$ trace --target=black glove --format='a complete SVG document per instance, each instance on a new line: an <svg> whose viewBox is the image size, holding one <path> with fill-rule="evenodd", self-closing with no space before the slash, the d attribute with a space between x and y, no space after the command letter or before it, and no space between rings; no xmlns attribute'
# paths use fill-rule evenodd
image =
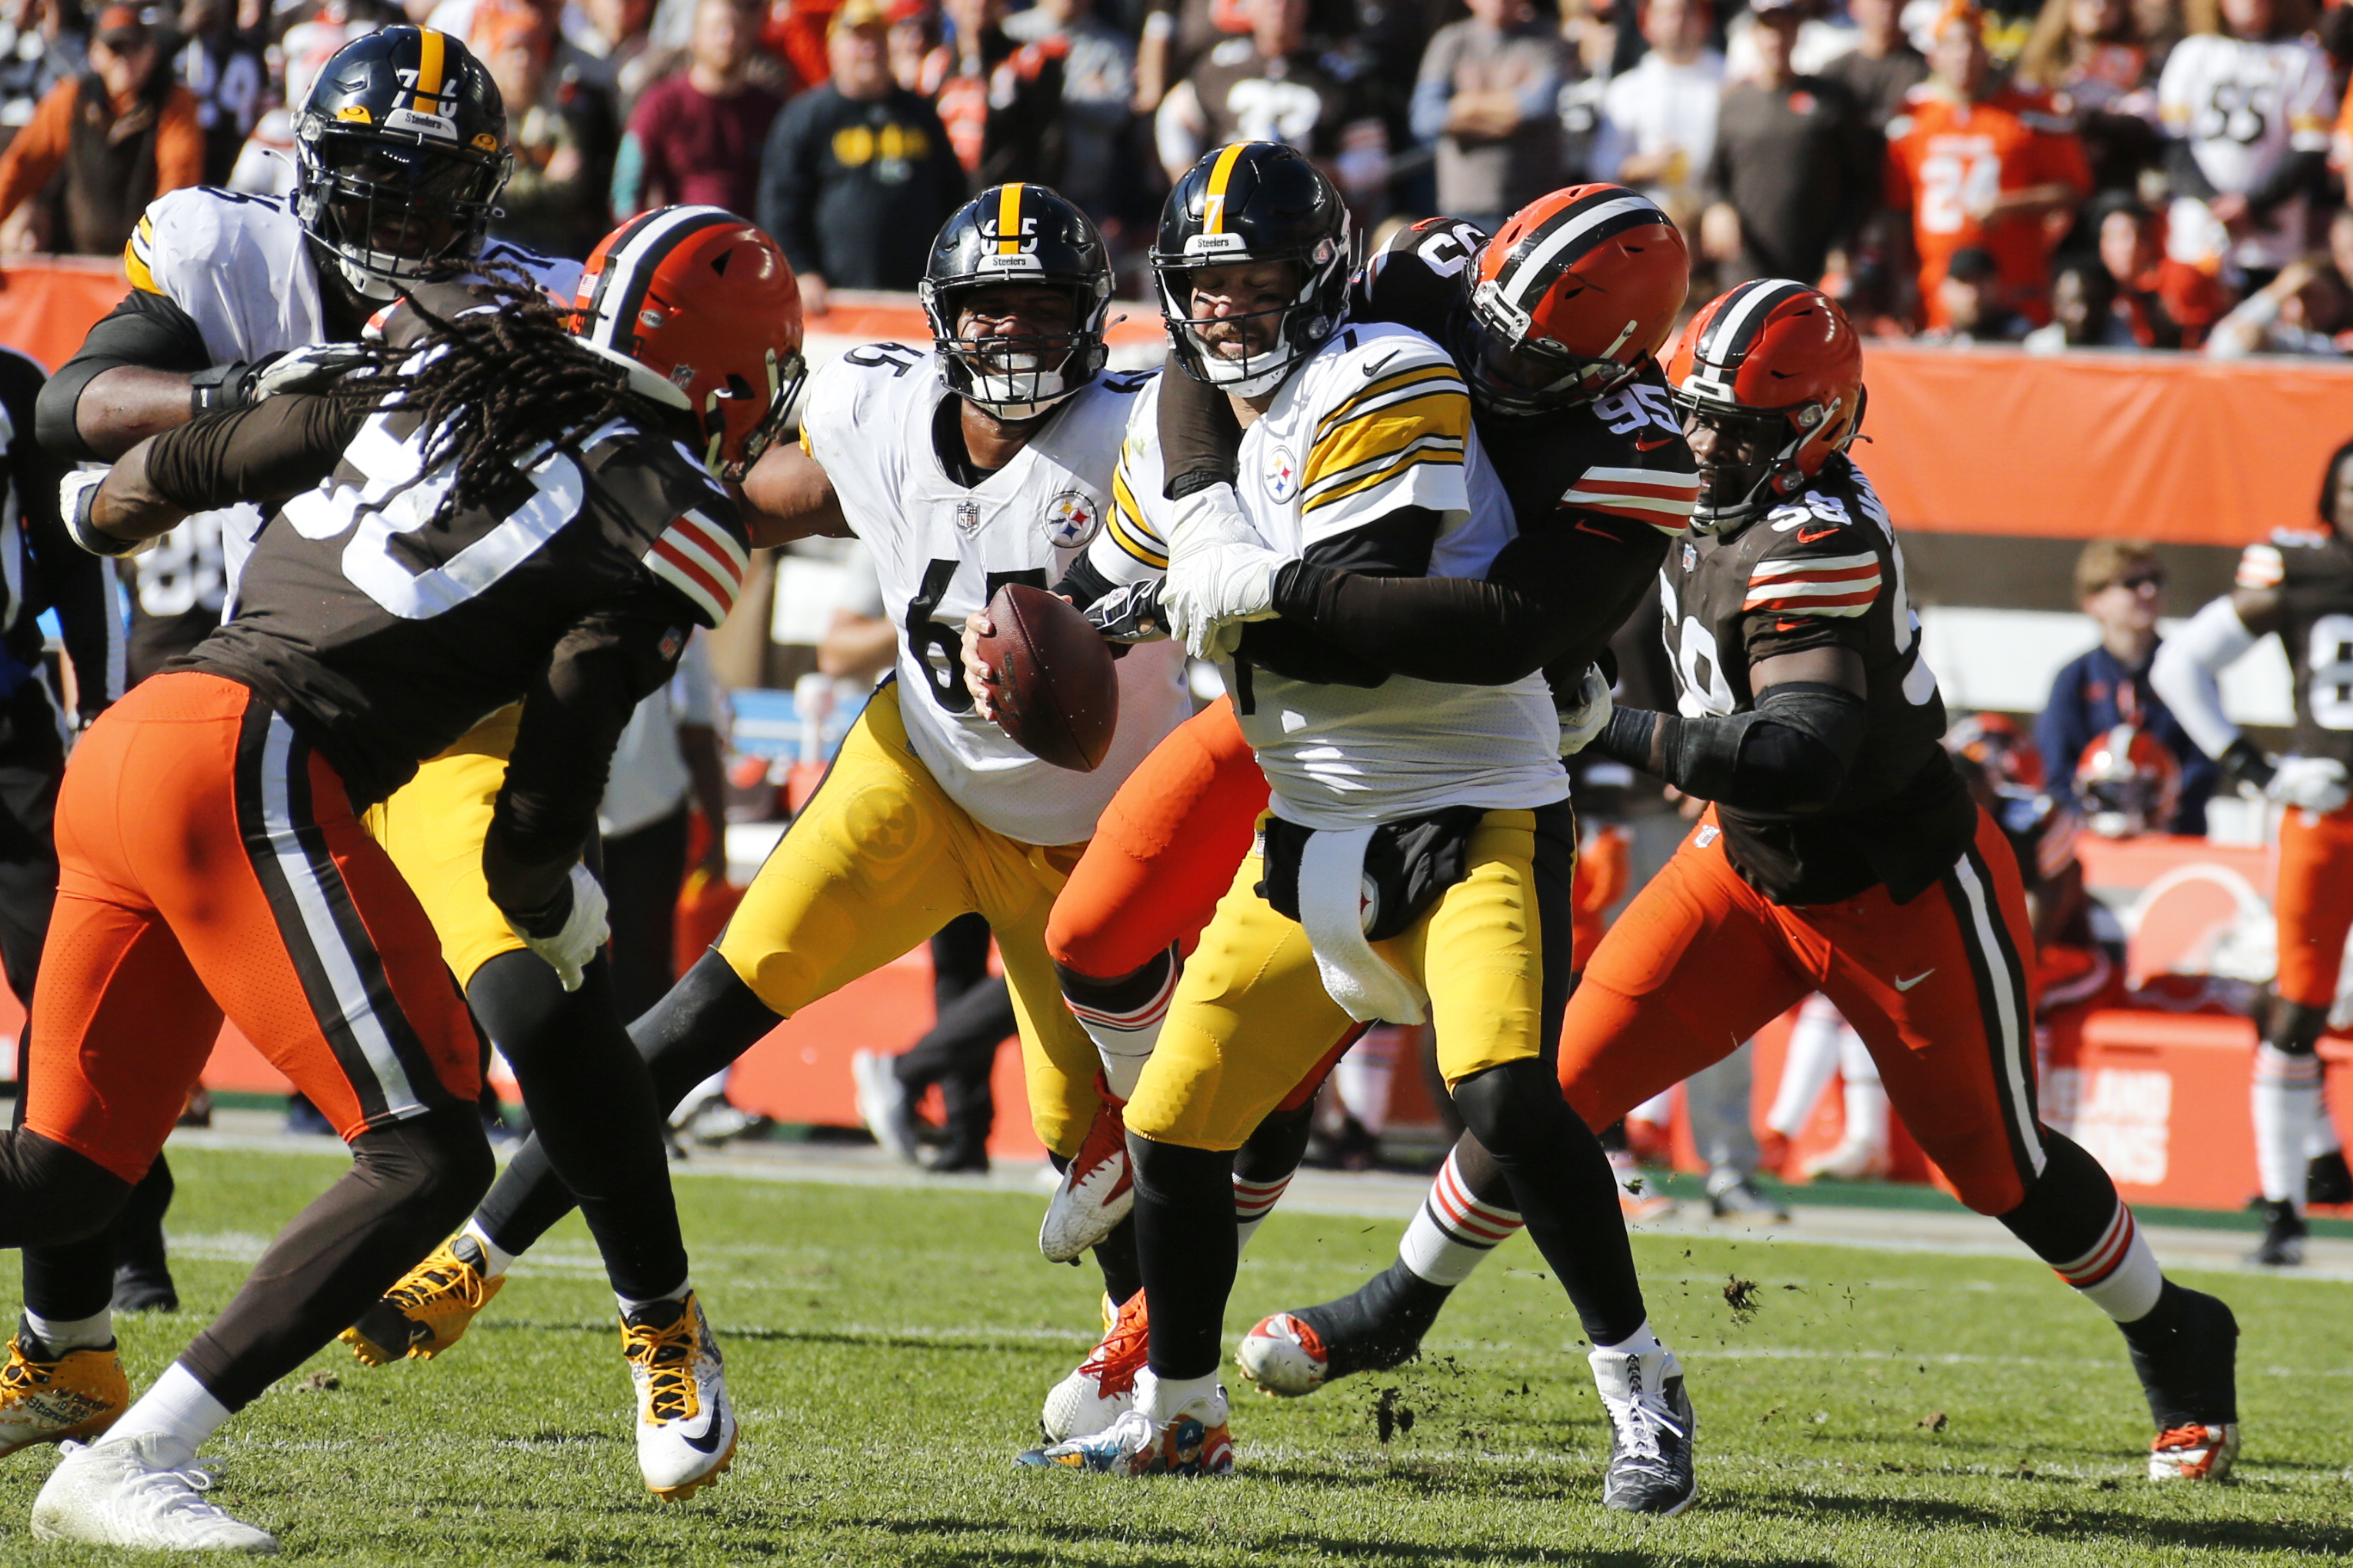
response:
<svg viewBox="0 0 2353 1568"><path fill-rule="evenodd" d="M1159 605L1160 579L1155 579L1107 593L1085 608L1086 618L1107 638L1116 643L1136 642L1166 636L1166 619Z"/></svg>
<svg viewBox="0 0 2353 1568"><path fill-rule="evenodd" d="M2276 772L2276 763L2243 734L2232 742L2219 760L2221 766L2221 789L2233 791L2244 798L2262 800Z"/></svg>
<svg viewBox="0 0 2353 1568"><path fill-rule="evenodd" d="M190 416L192 419L212 412L242 408L255 401L255 389L262 374L280 355L274 353L259 360L233 362L195 373L190 379Z"/></svg>

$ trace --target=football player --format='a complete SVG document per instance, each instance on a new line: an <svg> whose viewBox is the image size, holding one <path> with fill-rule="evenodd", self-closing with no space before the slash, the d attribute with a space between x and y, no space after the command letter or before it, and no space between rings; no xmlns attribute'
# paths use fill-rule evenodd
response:
<svg viewBox="0 0 2353 1568"><path fill-rule="evenodd" d="M819 788L761 869L720 941L631 1031L667 1107L807 1005L901 955L960 913L978 911L994 930L1014 997L1037 1137L1060 1158L1075 1152L1096 1111L1094 1049L1061 1002L1042 942L1049 909L1113 788L1187 711L1179 649L1166 642L1137 647L1119 662L1119 726L1107 759L1090 774L1057 768L1029 754L976 710L960 677L958 628L1006 583L1054 584L1104 526L1123 428L1145 377L1103 374L1111 267L1092 224L1071 204L1041 185L995 186L954 215L936 238L921 290L936 341L928 352L886 342L853 350L817 374L805 403L799 446L776 448L748 477L744 493L776 534L853 531L872 551L891 617L903 629L894 676L875 691ZM428 1303L446 1344L480 1306L485 1286L569 1209L574 1196L532 1141L519 1152L468 1228L485 1242L483 1266L438 1285ZM1096 1248L1110 1295L1124 1300L1136 1290L1133 1243L1123 1230Z"/></svg>
<svg viewBox="0 0 2353 1568"><path fill-rule="evenodd" d="M62 458L105 461L204 411L234 408L333 368L333 354L408 285L489 263L518 267L568 299L577 268L483 240L507 163L505 119L495 84L459 41L434 31L394 26L347 44L321 73L298 121L298 192L290 201L197 187L164 195L146 210L124 254L132 290L39 393L36 429L42 448ZM40 1387L51 1395L9 1410L5 1445L42 1440L69 1426L100 1427L127 1398L106 1305L114 1265L102 1241L63 1254L27 1248L24 1290L27 1327L16 1337L0 1387ZM263 516L249 504L198 511L170 534L184 557L225 551L232 582ZM188 619L168 647L139 645L156 622L134 630L133 661L161 665L205 636L204 616ZM485 899L483 920L514 941ZM657 1151L651 1169L667 1180Z"/></svg>
<svg viewBox="0 0 2353 1568"><path fill-rule="evenodd" d="M1236 484L1206 489L1207 505L1169 511L1149 444L1128 443L1129 492L1171 550L1159 599L1173 632L1228 660L1235 713L1269 783L1273 807L1177 982L1174 1001L1124 1112L1149 1327L1132 1406L1102 1432L1033 1450L1024 1462L1118 1472L1222 1474L1233 1467L1226 1393L1217 1378L1222 1316L1238 1255L1233 1151L1321 1065L1351 1020L1434 1021L1452 1100L1509 1180L1519 1211L1583 1318L1614 1437L1605 1497L1615 1507L1670 1514L1692 1500L1691 1413L1674 1356L1651 1333L1604 1153L1564 1102L1545 1063L1546 996L1567 992L1567 941L1543 951L1541 909L1566 940L1575 840L1556 714L1529 638L1513 637L1508 610L1481 582L1514 538L1510 502L1472 432L1469 387L1445 350L1409 328L1346 321L1347 220L1337 190L1300 153L1274 143L1243 143L1204 157L1169 195L1153 258L1179 365L1224 393L1243 428ZM1412 623L1447 626L1455 647L1405 653L1389 639ZM1470 580L1432 593L1410 585L1434 576Z"/></svg>
<svg viewBox="0 0 2353 1568"><path fill-rule="evenodd" d="M1509 645L1541 649L1556 700L1585 714L1585 670L1652 582L1670 539L1680 534L1699 484L1654 360L1683 298L1689 267L1679 233L1650 200L1620 187L1593 184L1556 191L1513 216L1492 243L1474 227L1441 217L1400 232L1352 281L1349 319L1407 325L1450 348L1469 385L1479 437L1511 501L1521 536L1461 607L1500 607L1514 617ZM1266 803L1266 784L1225 700L1186 724L1120 791L1057 906L1048 936L1071 1005L1102 1050L1110 1083L1105 1113L1065 1177L1046 1225L1080 1237L1115 1220L1133 1200L1118 1108L1141 1071L1174 991L1179 954L1205 924ZM1467 1133L1437 1179L1394 1267L1350 1300L1268 1321L1243 1342L1240 1366L1261 1386L1304 1393L1303 1378L1400 1363L1472 1260L1520 1228L1506 1180ZM1232 483L1240 429L1220 390L1189 376L1164 375L1155 391L1164 493L1179 501ZM1100 1427L1117 1415L1144 1353L1140 1298L1048 1404L1046 1435L1060 1439L1073 1412ZM1303 1146L1313 1079L1246 1142L1237 1160L1236 1188L1245 1241L1287 1184ZM1166 545L1134 510L1133 475L1117 490L1109 543L1148 568L1166 568ZM1458 623L1414 638L1419 658L1488 658L1489 630ZM1354 650L1393 669L1403 644L1356 612ZM1465 595L1463 583L1383 584L1386 595ZM1331 602L1345 614L1366 585L1340 578ZM1488 673L1472 664L1420 671L1476 681Z"/></svg>
<svg viewBox="0 0 2353 1568"><path fill-rule="evenodd" d="M2226 1304L2167 1279L2104 1169L2076 1144L2038 1121L2031 1047L2031 939L2017 864L1993 819L1978 807L1941 744L1946 715L1905 592L1904 561L1886 512L1847 453L1864 411L1861 340L1832 300L1801 283L1768 279L1742 284L1702 310L1683 331L1667 371L1704 480L1690 536L1672 552L1663 579L1663 632L1674 662L1682 717L1620 707L1592 747L1715 805L1604 938L1567 1009L1559 1068L1570 1103L1597 1126L1709 1063L1813 989L1827 994L1869 1046L1894 1108L1969 1207L1995 1217L2121 1326L2158 1430L2147 1462L2152 1479L2217 1479L2229 1473L2240 1439L2234 1385L2236 1323Z"/></svg>
<svg viewBox="0 0 2353 1568"><path fill-rule="evenodd" d="M421 903L359 818L485 713L521 699L524 715L481 856L489 891L534 957L573 984L605 939L604 896L581 863L613 745L639 700L669 677L691 628L723 617L749 554L732 501L699 459L711 422L692 390L760 384L795 349L796 323L764 308L766 281L788 274L775 245L737 219L738 249L691 298L733 324L693 362L642 361L573 332L535 290L513 289L487 309L466 285L426 286L386 323L387 351L327 395L281 396L190 422L132 448L104 476L77 475L69 517L86 548L122 553L193 511L240 497L283 504L246 564L238 616L104 716L76 750L59 801L61 891L34 1010L36 1068L24 1129L0 1141L0 1242L67 1241L105 1221L159 1150L227 1016L334 1122L353 1151L354 1167L273 1242L228 1308L95 1446L69 1445L34 1505L35 1535L121 1546L273 1551L275 1541L197 1496L188 1468L210 1433L332 1338L471 1205L493 1168L477 1111L480 1041ZM733 1436L709 1332L691 1296L663 1326L626 1325L644 1417L725 1451ZM716 456L744 464L784 416L780 385L724 424ZM596 264L642 288L637 259L622 247Z"/></svg>
<svg viewBox="0 0 2353 1568"><path fill-rule="evenodd" d="M2223 763L2225 776L2282 805L2276 897L2278 972L2254 1060L2252 1107L2266 1231L2252 1259L2274 1267L2301 1263L2307 1229L2303 1214L2310 1194L2307 1140L2325 1113L2317 1041L2335 1000L2348 931L2353 923L2353 446L2350 441L2331 456L2317 502L2320 530L2283 530L2243 551L2232 593L2211 602L2158 649L2151 682L2200 748ZM2289 658L2294 676L2295 725L2288 756L2271 759L2223 713L2216 677L2264 637L2276 635Z"/></svg>

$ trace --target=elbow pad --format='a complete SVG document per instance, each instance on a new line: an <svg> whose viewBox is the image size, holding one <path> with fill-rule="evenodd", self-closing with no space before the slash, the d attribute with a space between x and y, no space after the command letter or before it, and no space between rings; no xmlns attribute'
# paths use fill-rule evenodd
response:
<svg viewBox="0 0 2353 1568"><path fill-rule="evenodd" d="M1668 782L1689 794L1739 808L1799 813L1822 809L1834 799L1864 738L1868 709L1861 695L1827 683L1788 682L1767 689L1751 711L1723 718L1665 718L1662 746Z"/></svg>

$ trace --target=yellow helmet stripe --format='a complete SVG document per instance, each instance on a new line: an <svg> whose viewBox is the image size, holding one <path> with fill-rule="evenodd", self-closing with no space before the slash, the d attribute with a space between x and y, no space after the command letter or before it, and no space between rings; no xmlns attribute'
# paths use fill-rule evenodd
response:
<svg viewBox="0 0 2353 1568"><path fill-rule="evenodd" d="M1235 142L1222 149L1211 172L1203 208L1204 232L1212 235L1223 233L1223 216L1228 187L1232 170L1248 143Z"/></svg>
<svg viewBox="0 0 2353 1568"><path fill-rule="evenodd" d="M1018 255L1020 251L1022 194L1025 187L1020 182L1003 184L999 189L998 237L998 255Z"/></svg>
<svg viewBox="0 0 2353 1568"><path fill-rule="evenodd" d="M420 60L415 97L418 100L433 100L433 106L429 109L418 104L419 111L438 113L444 73L445 34L429 28L420 29Z"/></svg>

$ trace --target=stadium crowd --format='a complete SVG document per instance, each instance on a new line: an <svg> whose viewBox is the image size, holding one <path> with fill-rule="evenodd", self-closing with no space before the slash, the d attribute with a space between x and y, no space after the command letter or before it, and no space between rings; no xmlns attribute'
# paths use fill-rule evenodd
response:
<svg viewBox="0 0 2353 1568"><path fill-rule="evenodd" d="M191 0L175 10L14 0L0 26L0 245L111 254L152 195L195 182L280 194L292 184L289 103L342 43L389 20L425 22L464 40L490 65L514 114L516 166L497 233L552 254L582 254L612 222L670 202L712 202L751 214L785 246L816 314L828 287L912 289L926 236L975 189L1015 178L1064 190L1103 228L1128 296L1145 293L1144 242L1167 185L1204 148L1245 136L1298 144L1336 179L1361 230L1439 211L1492 226L1535 195L1584 179L1620 181L1656 198L1693 241L1695 301L1752 276L1819 279L1872 335L2129 349L2342 355L2353 343L2353 211L2344 205L2353 11L2294 0Z"/></svg>

